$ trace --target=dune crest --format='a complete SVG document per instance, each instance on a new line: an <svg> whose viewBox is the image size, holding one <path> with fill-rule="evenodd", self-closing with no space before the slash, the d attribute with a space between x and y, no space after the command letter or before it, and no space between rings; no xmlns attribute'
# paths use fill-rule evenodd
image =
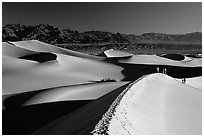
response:
<svg viewBox="0 0 204 137"><path fill-rule="evenodd" d="M202 58L198 58L190 59L186 57L185 56L184 60L180 60L180 61L167 58L154 55L135 55L122 51L116 50L110 49L112 50L107 50L103 53L109 58L117 58L117 59L119 63L130 64L138 64L155 65L167 65L171 66L188 67L201 67L202 65Z"/></svg>
<svg viewBox="0 0 204 137"><path fill-rule="evenodd" d="M104 53L108 58L112 58L116 57L120 58L121 57L129 57L133 56L133 54L126 52L118 50L111 49L109 50L104 51Z"/></svg>
<svg viewBox="0 0 204 137"><path fill-rule="evenodd" d="M168 76L163 74L153 74L145 77L135 83L125 90L119 95L121 99L114 101L112 105L109 109L103 116L102 120L97 124L92 132L94 134L126 135L131 134L131 135L144 134L184 134L202 134L202 97L201 90L197 90L179 82Z"/></svg>
<svg viewBox="0 0 204 137"><path fill-rule="evenodd" d="M53 88L62 86L66 86L79 84L92 83L91 81L98 81L109 78L111 79L120 80L124 78L124 75L120 72L124 69L122 67L109 63L102 61L98 57L85 54L60 48L41 42L34 40L29 41L9 42L14 44L3 43L3 74L2 72L3 78L2 84L3 86L3 95L16 93L20 93L38 90L49 88Z"/></svg>

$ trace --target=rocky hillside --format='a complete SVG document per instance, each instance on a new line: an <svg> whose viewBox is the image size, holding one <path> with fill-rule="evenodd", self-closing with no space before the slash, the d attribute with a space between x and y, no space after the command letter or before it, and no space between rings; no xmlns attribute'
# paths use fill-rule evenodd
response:
<svg viewBox="0 0 204 137"><path fill-rule="evenodd" d="M35 39L44 42L52 44L59 44L80 43L84 44L101 43L126 43L130 44L145 43L157 43L155 44L161 43L176 43L197 44L201 44L202 42L202 34L201 32L197 32L185 34L174 34L152 33L146 33L138 36L133 34L127 35L128 34L115 33L100 31L88 31L81 33L77 31L69 29L60 29L48 24L42 24L35 26L29 26L18 24L9 24L5 26L4 26L2 30L2 37L3 41L11 41L30 40Z"/></svg>

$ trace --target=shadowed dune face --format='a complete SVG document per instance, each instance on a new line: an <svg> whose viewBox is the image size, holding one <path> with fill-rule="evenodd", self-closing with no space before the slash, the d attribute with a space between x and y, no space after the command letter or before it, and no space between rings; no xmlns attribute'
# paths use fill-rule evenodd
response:
<svg viewBox="0 0 204 137"><path fill-rule="evenodd" d="M94 127L101 118L103 114L107 111L108 108L117 96L126 88L128 84L122 86L111 92L90 103L85 106L82 107L76 111L68 115L66 115L54 121L35 132L32 133L35 135L90 135L92 130L94 129Z"/></svg>
<svg viewBox="0 0 204 137"><path fill-rule="evenodd" d="M103 82L99 83L83 84L78 85L68 86L63 86L54 88L50 88L41 90L32 91L16 94L7 95L3 96L3 104L6 109L15 108L25 106L47 103L64 101L89 100L94 100L112 91L117 88L127 84L127 82Z"/></svg>
<svg viewBox="0 0 204 137"><path fill-rule="evenodd" d="M166 65L170 66L187 67L200 67L202 66L202 62L201 60L203 59L196 59L188 61L177 61L170 59L165 58L154 55L135 55L131 57L126 59L119 59L118 61L119 63L134 64L138 64L155 65Z"/></svg>
<svg viewBox="0 0 204 137"><path fill-rule="evenodd" d="M3 128L4 126L3 134L30 134L40 128L43 127L43 128L33 134L70 134L89 134L94 127L97 122L105 112L111 103L114 99L127 85L126 83L125 85L121 86L96 100L97 104L94 103L86 106L83 106L90 102L93 102L93 100L61 101L57 102L39 104L21 107L16 106L12 108L3 110ZM63 115L65 115L63 120L65 125L67 120L72 122L61 128L61 131L54 129L50 131L50 124L52 129L54 123L54 128L58 126L61 122L57 123L53 121L61 117L63 118ZM77 132L79 127L81 127L80 131L81 133ZM84 127L81 125L82 122L86 125ZM104 103L103 97L107 99ZM48 124L48 126L44 125ZM23 97L26 98L28 97Z"/></svg>
<svg viewBox="0 0 204 137"><path fill-rule="evenodd" d="M94 100L78 100L76 101L64 101L48 103L39 104L28 106L18 107L7 109L3 109L2 112L2 118L3 116L2 123L3 130L2 134L5 135L28 135L54 120L58 118L73 112L74 111Z"/></svg>
<svg viewBox="0 0 204 137"><path fill-rule="evenodd" d="M186 58L182 55L178 54L167 54L160 56L162 57L174 60L180 61L185 59Z"/></svg>
<svg viewBox="0 0 204 137"><path fill-rule="evenodd" d="M53 61L57 59L57 55L56 55L52 53L39 53L37 54L27 55L19 57L20 59L24 59L36 61L40 63L49 61Z"/></svg>
<svg viewBox="0 0 204 137"><path fill-rule="evenodd" d="M176 78L189 78L193 77L202 76L202 67L180 67L176 66L158 65L154 65L136 64L132 64L118 63L116 64L124 68L125 69L121 72L125 75L125 78L122 80L126 80L131 81L135 80L140 77L147 74L156 73L157 71L158 66L159 68L160 73L163 73L163 70L166 69L167 71L166 73L170 76Z"/></svg>

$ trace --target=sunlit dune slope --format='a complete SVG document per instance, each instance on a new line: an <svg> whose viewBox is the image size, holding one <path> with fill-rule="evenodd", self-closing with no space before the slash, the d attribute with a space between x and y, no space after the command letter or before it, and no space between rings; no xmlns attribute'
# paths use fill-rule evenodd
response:
<svg viewBox="0 0 204 137"><path fill-rule="evenodd" d="M92 133L97 134L101 134L120 135L129 134L133 135L142 134L168 134L202 134L202 95L201 90L196 89L189 86L185 84L181 83L166 75L162 74L153 74L147 76L136 82L131 86L125 90L120 95L113 103L109 109L104 115L101 121L99 121Z"/></svg>
<svg viewBox="0 0 204 137"><path fill-rule="evenodd" d="M27 41L23 41L13 42L9 42L11 43L18 47L24 48L29 50L41 52L48 52L57 53L73 56L79 57L93 59L98 60L102 60L105 58L101 57L93 56L70 50L55 46L49 44L36 40L29 40Z"/></svg>
<svg viewBox="0 0 204 137"><path fill-rule="evenodd" d="M44 89L44 90L33 91L25 93L9 95L5 95L3 106L4 104L6 108L13 107L25 106L30 105L46 103L64 101L68 101L87 100L93 100L98 98L128 83L126 82L104 82L100 83L97 83L85 84L70 86L65 86L53 88ZM19 104L14 100L20 100L20 102ZM12 101L15 102L17 103L12 103Z"/></svg>
<svg viewBox="0 0 204 137"><path fill-rule="evenodd" d="M40 52L37 52L30 50L18 47L14 45L10 44L6 42L2 42L2 55L6 56L15 57L20 57L22 56L35 54Z"/></svg>
<svg viewBox="0 0 204 137"><path fill-rule="evenodd" d="M125 89L128 84L126 84L112 91L96 100L93 101L85 106L84 106L70 114L60 117L54 121L46 125L35 132L32 134L47 135L84 135L91 134L91 132L94 128L94 127L101 118L103 114L107 111L108 108L117 96Z"/></svg>
<svg viewBox="0 0 204 137"><path fill-rule="evenodd" d="M112 49L104 51L104 54L109 58L120 57L118 58L123 57L129 57L133 56L133 54L126 52L121 51Z"/></svg>
<svg viewBox="0 0 204 137"><path fill-rule="evenodd" d="M189 67L198 67L202 66L202 58L195 59L189 60L183 59L185 60L178 61L162 57L154 55L132 55L131 57L127 58L118 58L118 62L120 63L131 64L138 64L155 65L168 65L172 66ZM109 56L115 56L119 54L117 53L121 51L119 51L115 50L111 50L111 52L109 51L107 51ZM123 53L125 54L125 52L121 52ZM104 54L106 52L105 50Z"/></svg>
<svg viewBox="0 0 204 137"><path fill-rule="evenodd" d="M188 78L186 78L186 82L185 83L190 86L196 88L200 89L201 91L202 89L202 76L198 77ZM177 80L181 82L182 82L182 79L175 79Z"/></svg>
<svg viewBox="0 0 204 137"><path fill-rule="evenodd" d="M3 55L2 72L2 85L3 95L8 94L24 92L43 89L64 86L73 85L85 83L89 83L92 81L98 81L109 78L110 79L121 80L125 76L120 72L124 69L119 66L101 61L92 59L89 59L85 57L78 57L66 54L52 53L56 55L56 60L46 61L42 63L39 63L36 61L26 59L22 59L18 58L18 54L19 55L31 54L24 49L20 47L9 47L10 50L13 51L8 54ZM55 46L52 46L51 50L55 50ZM34 45L30 44L31 47L35 47ZM34 55L31 57L33 58L36 56ZM14 52L16 54L10 54Z"/></svg>

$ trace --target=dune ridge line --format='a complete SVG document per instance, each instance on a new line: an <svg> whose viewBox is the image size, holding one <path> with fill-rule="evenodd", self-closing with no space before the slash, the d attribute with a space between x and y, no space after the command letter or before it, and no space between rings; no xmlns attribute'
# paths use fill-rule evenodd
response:
<svg viewBox="0 0 204 137"><path fill-rule="evenodd" d="M109 122L114 114L116 108L118 104L119 104L123 97L126 93L133 85L149 75L151 75L149 74L147 75L145 75L141 77L135 81L131 83L124 89L122 93L120 93L120 94L111 105L108 110L102 117L102 118L95 127L95 128L91 133L91 134L96 135L107 135L108 133L107 134L107 130L109 123Z"/></svg>

